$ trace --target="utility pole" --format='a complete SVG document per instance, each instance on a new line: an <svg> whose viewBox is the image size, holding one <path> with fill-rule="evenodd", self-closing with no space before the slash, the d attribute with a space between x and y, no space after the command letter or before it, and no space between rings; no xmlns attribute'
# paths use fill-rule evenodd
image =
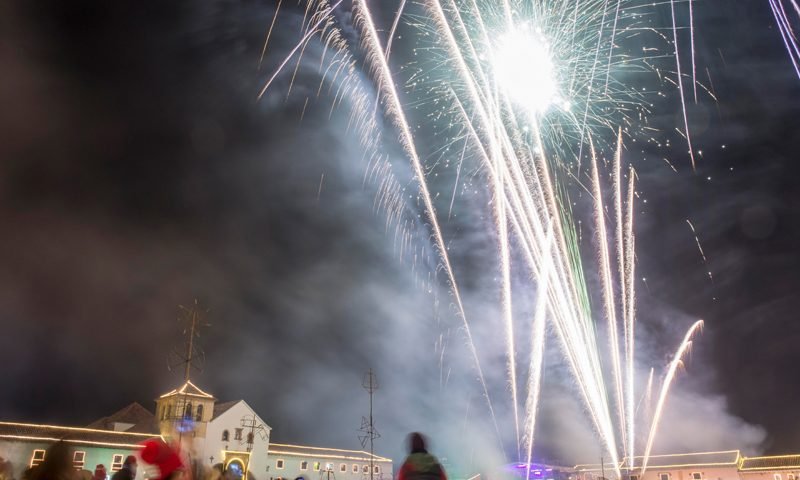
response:
<svg viewBox="0 0 800 480"><path fill-rule="evenodd" d="M369 417L362 417L362 425L360 431L364 433L358 436L364 449L369 443L369 451L370 455L369 464L369 480L374 480L374 440L381 437L374 426L373 413L373 399L374 393L378 388L377 379L371 368L364 376L362 383L362 387L369 393Z"/></svg>
<svg viewBox="0 0 800 480"><path fill-rule="evenodd" d="M601 476L603 480L606 480L604 470L604 459L602 453L600 458L601 462L600 461L601 467Z"/></svg>
<svg viewBox="0 0 800 480"><path fill-rule="evenodd" d="M320 472L320 479L323 475L326 475L326 480L331 480L331 476L333 476L333 480L336 478L331 465L326 465L326 468L324 472Z"/></svg>

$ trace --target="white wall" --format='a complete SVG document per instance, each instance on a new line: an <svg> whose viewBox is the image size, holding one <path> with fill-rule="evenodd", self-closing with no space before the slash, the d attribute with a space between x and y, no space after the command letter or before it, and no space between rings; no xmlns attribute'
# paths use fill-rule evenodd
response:
<svg viewBox="0 0 800 480"><path fill-rule="evenodd" d="M269 478L267 470L268 461L267 457L268 453L270 427L242 400L215 419L209 422L206 433L206 438L203 457L205 465L209 465L209 457L214 456L214 463L222 462L224 450L240 451L247 451L246 441L249 430L241 425L242 417L256 415L256 422L264 425L267 432L264 439L256 432L250 459L250 473L257 480L263 480ZM243 428L242 441L235 440L235 428ZM230 434L230 439L227 443L222 441L222 432L227 429Z"/></svg>

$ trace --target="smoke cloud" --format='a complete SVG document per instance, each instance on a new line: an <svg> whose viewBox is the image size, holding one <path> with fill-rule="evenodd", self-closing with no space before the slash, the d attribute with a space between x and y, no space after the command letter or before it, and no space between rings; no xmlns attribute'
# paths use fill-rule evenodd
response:
<svg viewBox="0 0 800 480"><path fill-rule="evenodd" d="M375 399L379 454L402 459L405 434L419 429L431 437L433 451L466 474L493 468L516 455L501 331L491 213L484 197L457 192L459 204L445 228L498 425L492 421L453 301L431 246L411 173L388 125L384 127L382 159L367 158L349 124L348 99L331 111L335 90L305 104L318 87L321 46L312 43L300 64L291 95L286 94L295 62L260 102L256 94L301 32L302 12L282 13L261 68L258 59L274 9L272 3L222 0L202 2L141 2L133 6L86 0L78 7L49 2L35 6L16 1L3 7L0 33L11 47L0 50L0 99L6 107L0 125L9 140L0 144L0 226L0 311L1 382L10 392L0 403L0 417L84 425L135 400L152 409L152 397L177 385L181 374L167 371L168 353L181 343L176 305L200 299L211 325L200 334L206 360L196 382L222 400L244 398L272 428L272 440L358 449L358 431L369 400L360 383L367 368L375 369L380 386ZM664 181L665 168L642 170L641 188L652 214L639 223L638 264L647 283L641 283L638 385L645 385L650 365L655 369L655 385L687 327L703 312L708 290L680 301L686 290L708 281L682 213L658 216L670 201L665 192L687 178L681 174ZM720 311L713 311L669 397L656 446L657 454L736 447L755 454L770 444L759 415L742 416L744 401L727 399L728 387L740 394L730 377L717 374L728 326L745 320L720 321ZM549 331L546 369L536 444L537 459L566 464L598 461L602 452L554 333ZM747 238L763 238L783 224L760 204L709 233L710 219L727 206L689 208L705 239L723 237L740 223ZM364 180L367 169L380 161L388 161L404 208L400 222L387 222L385 210L375 206L380 184ZM513 281L531 292L514 298L516 318L532 318L535 289L522 272ZM717 272L735 269L741 258L719 240L709 255ZM522 321L518 335L519 365L525 366L529 334ZM443 175L434 186L443 199L453 193L452 178ZM483 175L476 168L466 173L470 187L479 188ZM414 236L402 248L404 231ZM719 279L715 292L728 287Z"/></svg>

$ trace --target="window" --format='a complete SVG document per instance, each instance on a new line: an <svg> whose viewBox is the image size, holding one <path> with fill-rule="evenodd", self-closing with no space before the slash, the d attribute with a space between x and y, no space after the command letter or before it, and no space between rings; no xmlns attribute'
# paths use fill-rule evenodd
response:
<svg viewBox="0 0 800 480"><path fill-rule="evenodd" d="M243 430L242 428L236 428L235 431L234 439L237 440L242 440L242 436Z"/></svg>
<svg viewBox="0 0 800 480"><path fill-rule="evenodd" d="M112 457L111 468L111 472L115 472L121 469L123 464L124 458L125 457L121 454L114 454Z"/></svg>
<svg viewBox="0 0 800 480"><path fill-rule="evenodd" d="M364 465L362 469L362 473L367 474L369 473L369 467L368 465Z"/></svg>
<svg viewBox="0 0 800 480"><path fill-rule="evenodd" d="M788 475L787 473L787 480L795 480L796 477L795 476L793 473L789 473Z"/></svg>
<svg viewBox="0 0 800 480"><path fill-rule="evenodd" d="M782 475L777 473L773 475L774 480L780 480L782 479Z"/></svg>
<svg viewBox="0 0 800 480"><path fill-rule="evenodd" d="M204 405L200 404L197 406L195 420L198 421L202 421L203 413L203 406Z"/></svg>
<svg viewBox="0 0 800 480"><path fill-rule="evenodd" d="M340 465L340 472L345 473L346 473L347 469L347 465L343 463L341 464ZM795 479L791 479L789 480L793 480Z"/></svg>
<svg viewBox="0 0 800 480"><path fill-rule="evenodd" d="M702 473L698 472L692 472L691 475L692 480L702 480Z"/></svg>
<svg viewBox="0 0 800 480"><path fill-rule="evenodd" d="M247 443L249 444L253 444L254 442L254 434L251 432L247 434Z"/></svg>
<svg viewBox="0 0 800 480"><path fill-rule="evenodd" d="M229 441L229 432L228 430L224 430L222 433L222 441L225 442Z"/></svg>
<svg viewBox="0 0 800 480"><path fill-rule="evenodd" d="M326 463L326 471L333 471L334 467L334 464L332 463Z"/></svg>
<svg viewBox="0 0 800 480"><path fill-rule="evenodd" d="M380 466L374 466L374 469L373 467L374 474L379 474L380 472Z"/></svg>
<svg viewBox="0 0 800 480"><path fill-rule="evenodd" d="M316 471L320 471L320 462L314 462L313 466L313 470ZM776 480L778 480L777 478Z"/></svg>
<svg viewBox="0 0 800 480"><path fill-rule="evenodd" d="M304 471L308 469L308 462L306 461L302 461L300 465L300 470Z"/></svg>
<svg viewBox="0 0 800 480"><path fill-rule="evenodd" d="M193 415L192 414L192 404L190 403L185 404L184 417L185 418L191 419Z"/></svg>
<svg viewBox="0 0 800 480"><path fill-rule="evenodd" d="M33 451L30 463L30 466L33 467L38 465L43 462L43 461L45 457L45 450L42 450L38 449Z"/></svg>
<svg viewBox="0 0 800 480"><path fill-rule="evenodd" d="M73 467L77 470L82 470L84 466L85 462L85 457L86 451L75 451L73 455Z"/></svg>
<svg viewBox="0 0 800 480"><path fill-rule="evenodd" d="M670 474L668 473L660 473L658 478L660 479L658 480L670 480Z"/></svg>
<svg viewBox="0 0 800 480"><path fill-rule="evenodd" d="M279 469L284 469L284 461L283 459L279 459L277 460L276 461L276 468Z"/></svg>
<svg viewBox="0 0 800 480"><path fill-rule="evenodd" d="M357 464L352 464L352 472L354 473L358 473L359 469L359 468Z"/></svg>
<svg viewBox="0 0 800 480"><path fill-rule="evenodd" d="M639 480L639 475L630 475L630 480Z"/></svg>

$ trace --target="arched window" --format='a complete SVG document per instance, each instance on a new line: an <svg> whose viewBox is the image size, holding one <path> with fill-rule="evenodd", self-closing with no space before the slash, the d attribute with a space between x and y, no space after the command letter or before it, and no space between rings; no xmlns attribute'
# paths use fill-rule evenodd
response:
<svg viewBox="0 0 800 480"><path fill-rule="evenodd" d="M203 405L201 404L199 404L196 409L196 415L195 419L196 421L200 421L202 420L203 412Z"/></svg>
<svg viewBox="0 0 800 480"><path fill-rule="evenodd" d="M249 432L247 436L247 443L249 444L253 444L254 442L254 436L252 432Z"/></svg>
<svg viewBox="0 0 800 480"><path fill-rule="evenodd" d="M184 418L192 419L192 405L189 401L189 403L187 403L185 407Z"/></svg>
<svg viewBox="0 0 800 480"><path fill-rule="evenodd" d="M229 432L228 430L224 430L222 433L222 441L225 442L229 441Z"/></svg>
<svg viewBox="0 0 800 480"><path fill-rule="evenodd" d="M380 466L375 465L373 471L374 469L374 474L380 474Z"/></svg>

